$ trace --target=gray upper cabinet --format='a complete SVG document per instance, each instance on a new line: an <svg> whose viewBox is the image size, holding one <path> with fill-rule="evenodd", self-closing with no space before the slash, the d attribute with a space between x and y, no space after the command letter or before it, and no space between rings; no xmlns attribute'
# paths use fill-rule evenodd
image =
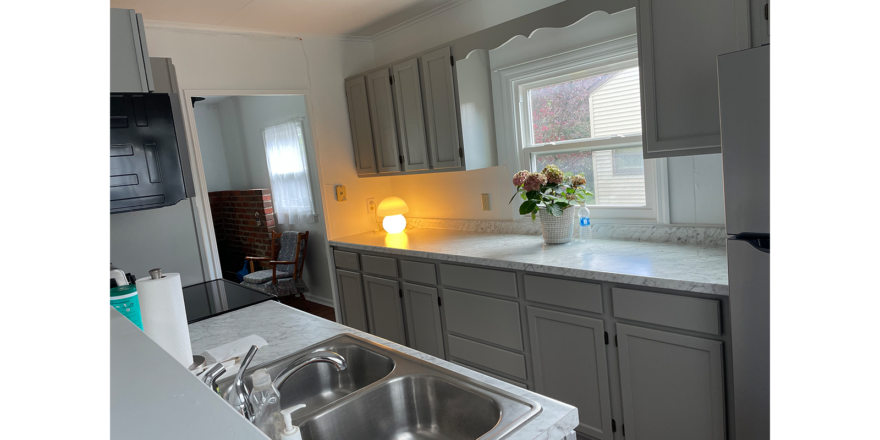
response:
<svg viewBox="0 0 880 440"><path fill-rule="evenodd" d="M110 60L111 66L110 91L117 93L148 93L154 90L152 71L146 40L142 16L133 10L110 8L110 33L111 53Z"/></svg>
<svg viewBox="0 0 880 440"><path fill-rule="evenodd" d="M625 433L627 440L662 439L691 440L725 440L725 408L722 342L670 333L617 323L619 359Z"/></svg>
<svg viewBox="0 0 880 440"><path fill-rule="evenodd" d="M718 0L710 1L688 0L638 0L638 45L640 76L642 88L642 122L644 158L655 158L702 154L720 153L720 130L716 59L718 55L750 48L749 0Z"/></svg>
<svg viewBox="0 0 880 440"><path fill-rule="evenodd" d="M535 389L539 393L577 407L579 419L578 431L601 440L613 440L610 394L604 338L604 325L602 320L541 309L529 306L527 310L529 322L530 338L535 379Z"/></svg>
<svg viewBox="0 0 880 440"><path fill-rule="evenodd" d="M385 68L374 72L367 75L367 88L374 147L376 155L378 173L395 173L401 171L401 157L398 146L392 88L389 70Z"/></svg>
<svg viewBox="0 0 880 440"><path fill-rule="evenodd" d="M357 173L359 175L373 175L377 173L370 115L370 108L367 95L366 82L362 75L345 81L345 86L351 133Z"/></svg>
<svg viewBox="0 0 880 440"><path fill-rule="evenodd" d="M455 92L450 49L446 47L429 53L422 56L422 71L425 100L425 110L428 132L428 148L434 169L457 168L462 166L461 157L463 153L460 147L457 106L455 102Z"/></svg>
<svg viewBox="0 0 880 440"><path fill-rule="evenodd" d="M751 6L750 13L752 29L751 38L752 36L752 47L756 47L770 43L770 38L769 29L770 25L769 18L769 0L751 0Z"/></svg>
<svg viewBox="0 0 880 440"><path fill-rule="evenodd" d="M363 276L366 296L368 313L372 334L405 346L407 344L404 326L403 313L401 302L401 290L398 282L370 276Z"/></svg>
<svg viewBox="0 0 880 440"><path fill-rule="evenodd" d="M402 282L402 286L405 308L406 322L409 339L409 347L445 360L445 353L442 334L441 320L438 299L438 293L437 288L421 286Z"/></svg>
<svg viewBox="0 0 880 440"><path fill-rule="evenodd" d="M421 94L422 92L417 57L395 64L392 68L394 93L397 112L397 125L399 137L400 150L403 157L404 171L410 171L425 170L429 169L423 108Z"/></svg>
<svg viewBox="0 0 880 440"><path fill-rule="evenodd" d="M342 315L346 325L365 332L369 331L362 287L361 274L342 270L336 270L337 282L340 299L342 303Z"/></svg>

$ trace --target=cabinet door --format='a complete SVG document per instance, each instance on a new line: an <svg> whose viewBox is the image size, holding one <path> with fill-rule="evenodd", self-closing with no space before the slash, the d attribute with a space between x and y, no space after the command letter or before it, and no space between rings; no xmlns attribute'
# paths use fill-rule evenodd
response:
<svg viewBox="0 0 880 440"><path fill-rule="evenodd" d="M421 94L421 82L419 76L418 59L414 58L397 64L392 67L394 86L399 142L405 171L425 170L429 169L427 150L423 108Z"/></svg>
<svg viewBox="0 0 880 440"><path fill-rule="evenodd" d="M342 270L337 270L337 282L339 293L343 308L342 314L345 321L345 325L365 332L369 331L366 315L366 311L362 287L361 274Z"/></svg>
<svg viewBox="0 0 880 440"><path fill-rule="evenodd" d="M110 43L111 55L110 59L111 77L110 91L117 93L147 93L154 90L151 64L147 48L142 15L130 9L120 9L110 8Z"/></svg>
<svg viewBox="0 0 880 440"><path fill-rule="evenodd" d="M720 0L706 1L684 0L637 0L640 81L642 85L642 121L644 158L653 158L716 153L720 153L720 133L716 59L718 55L750 48L749 0Z"/></svg>
<svg viewBox="0 0 880 440"><path fill-rule="evenodd" d="M357 174L362 175L377 174L377 170L370 118L370 108L368 101L365 77L361 76L347 80L345 84L348 109L352 140L356 164Z"/></svg>
<svg viewBox="0 0 880 440"><path fill-rule="evenodd" d="M752 39L752 47L756 47L770 43L769 26L769 0L751 0L750 18L752 29L751 35Z"/></svg>
<svg viewBox="0 0 880 440"><path fill-rule="evenodd" d="M372 73L367 76L367 87L373 138L375 148L378 172L382 173L401 172L401 157L399 153L390 76L387 68Z"/></svg>
<svg viewBox="0 0 880 440"><path fill-rule="evenodd" d="M401 304L401 290L398 282L364 275L364 284L366 293L368 314L372 334L402 345L406 345L406 339L404 327L403 312Z"/></svg>
<svg viewBox="0 0 880 440"><path fill-rule="evenodd" d="M461 155L458 122L458 116L456 108L450 48L446 47L422 56L422 68L423 84L425 95L425 109L428 133L428 148L433 169L453 168L461 167Z"/></svg>
<svg viewBox="0 0 880 440"><path fill-rule="evenodd" d="M618 335L620 370L625 432L627 440L653 439L674 440L723 440L725 436L724 379L722 353L722 342L681 335L622 324L616 324Z"/></svg>
<svg viewBox="0 0 880 440"><path fill-rule="evenodd" d="M405 308L407 330L409 337L409 347L445 360L445 353L443 341L437 289L432 287L426 287L402 282Z"/></svg>
<svg viewBox="0 0 880 440"><path fill-rule="evenodd" d="M536 392L578 407L579 418L578 431L601 440L613 439L612 419L603 322L600 320L532 307L527 307L529 322Z"/></svg>

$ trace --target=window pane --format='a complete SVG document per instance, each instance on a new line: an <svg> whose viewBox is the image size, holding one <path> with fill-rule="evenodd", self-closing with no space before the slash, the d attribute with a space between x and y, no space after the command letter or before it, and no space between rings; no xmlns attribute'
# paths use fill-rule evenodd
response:
<svg viewBox="0 0 880 440"><path fill-rule="evenodd" d="M638 67L546 86L529 90L528 94L532 131L532 143L535 144L637 133L641 132L640 97L639 92Z"/></svg>
<svg viewBox="0 0 880 440"><path fill-rule="evenodd" d="M645 189L644 164L641 147L628 148L541 154L535 154L536 170L540 170L548 164L556 164L567 176L575 174L583 174L587 181L586 188L595 195L587 200L587 205L614 206L646 206Z"/></svg>

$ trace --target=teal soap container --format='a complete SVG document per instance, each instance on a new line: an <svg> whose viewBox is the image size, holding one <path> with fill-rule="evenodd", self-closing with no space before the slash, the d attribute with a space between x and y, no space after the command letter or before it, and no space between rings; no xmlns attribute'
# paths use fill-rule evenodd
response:
<svg viewBox="0 0 880 440"><path fill-rule="evenodd" d="M130 285L114 287L110 289L110 302L111 306L127 318L143 331L143 326L141 317L141 313L137 291L135 283Z"/></svg>

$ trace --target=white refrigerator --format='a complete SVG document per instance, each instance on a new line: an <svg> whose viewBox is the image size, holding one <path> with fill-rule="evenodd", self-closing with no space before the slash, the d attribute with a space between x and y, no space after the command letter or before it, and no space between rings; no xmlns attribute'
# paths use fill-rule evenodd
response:
<svg viewBox="0 0 880 440"><path fill-rule="evenodd" d="M729 237L727 244L730 298L734 410L734 432L738 440L764 440L770 438L770 46L765 46L718 56L718 73L726 226Z"/></svg>

